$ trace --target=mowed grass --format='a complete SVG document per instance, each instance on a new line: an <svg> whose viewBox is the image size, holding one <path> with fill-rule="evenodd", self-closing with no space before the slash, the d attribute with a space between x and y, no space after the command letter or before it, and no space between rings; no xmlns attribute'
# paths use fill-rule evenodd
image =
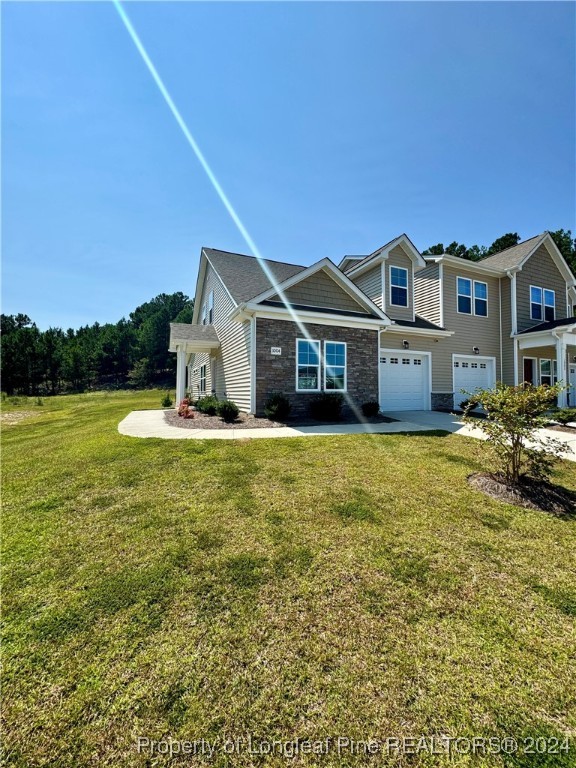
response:
<svg viewBox="0 0 576 768"><path fill-rule="evenodd" d="M424 735L562 737L576 730L576 646L575 523L493 501L467 485L466 476L477 469L477 442L453 436L427 434L226 441L139 440L118 435L117 423L134 408L158 407L160 392L69 396L20 405L31 417L3 430L3 584L4 642L3 705L5 764L15 766L250 766L254 765L575 766L576 752L547 755L369 755L346 752L293 758L248 753L177 757L136 753L136 738L222 741L251 734L255 740L400 738ZM564 462L554 480L576 489L576 464Z"/></svg>

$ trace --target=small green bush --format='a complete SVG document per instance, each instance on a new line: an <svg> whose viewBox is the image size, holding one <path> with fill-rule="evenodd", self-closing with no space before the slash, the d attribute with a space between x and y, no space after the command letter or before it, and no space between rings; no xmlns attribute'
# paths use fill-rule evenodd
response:
<svg viewBox="0 0 576 768"><path fill-rule="evenodd" d="M576 408L569 407L565 407L557 410L553 414L553 419L561 423L562 424L566 424L570 422L576 422Z"/></svg>
<svg viewBox="0 0 576 768"><path fill-rule="evenodd" d="M291 408L290 403L287 397L280 393L274 393L269 397L264 406L264 413L267 418L273 421L285 421L289 416Z"/></svg>
<svg viewBox="0 0 576 768"><path fill-rule="evenodd" d="M163 408L171 408L173 404L173 402L169 392L166 392L161 402L162 409Z"/></svg>
<svg viewBox="0 0 576 768"><path fill-rule="evenodd" d="M219 402L216 396L212 395L208 395L198 399L196 403L196 410L209 416L213 416L217 414L217 411Z"/></svg>
<svg viewBox="0 0 576 768"><path fill-rule="evenodd" d="M375 401L368 401L370 402L363 403L361 407L362 412L365 417L369 418L374 417L379 413L380 407L379 403Z"/></svg>
<svg viewBox="0 0 576 768"><path fill-rule="evenodd" d="M230 422L234 422L237 418L239 413L239 409L237 405L233 402L229 400L218 401L217 410L217 414L221 417L223 421L230 423Z"/></svg>
<svg viewBox="0 0 576 768"><path fill-rule="evenodd" d="M313 418L320 421L337 421L341 419L341 414L343 402L343 396L336 393L323 393L314 397L310 402L310 413Z"/></svg>

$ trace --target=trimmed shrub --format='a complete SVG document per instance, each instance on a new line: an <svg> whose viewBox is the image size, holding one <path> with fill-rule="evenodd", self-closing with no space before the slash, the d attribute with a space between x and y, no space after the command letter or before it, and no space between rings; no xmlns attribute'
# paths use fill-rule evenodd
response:
<svg viewBox="0 0 576 768"><path fill-rule="evenodd" d="M313 418L322 421L337 421L341 419L341 414L343 402L343 396L336 393L323 393L314 397L310 402L310 413Z"/></svg>
<svg viewBox="0 0 576 768"><path fill-rule="evenodd" d="M162 408L171 408L173 404L173 402L169 392L168 393L167 391L162 399L161 404Z"/></svg>
<svg viewBox="0 0 576 768"><path fill-rule="evenodd" d="M217 411L219 402L216 396L212 395L208 395L198 399L196 403L196 409L200 412L210 416L213 416L217 414Z"/></svg>
<svg viewBox="0 0 576 768"><path fill-rule="evenodd" d="M547 480L551 475L554 463L561 455L563 446L560 442L547 437L542 437L538 430L550 421L546 414L562 389L559 385L549 386L510 386L498 382L494 389L477 391L474 396L486 413L486 419L476 419L466 412L463 419L466 424L473 424L485 433L485 441L480 444L480 450L488 452L487 465L493 474L503 476L508 483L517 484L528 479L537 480Z"/></svg>
<svg viewBox="0 0 576 768"><path fill-rule="evenodd" d="M285 421L289 416L291 408L290 403L287 397L280 393L274 393L269 397L264 406L264 413L267 418L273 421Z"/></svg>
<svg viewBox="0 0 576 768"><path fill-rule="evenodd" d="M380 407L379 403L375 401L368 401L370 402L363 403L361 407L362 412L364 416L368 418L377 416L378 412L379 414Z"/></svg>
<svg viewBox="0 0 576 768"><path fill-rule="evenodd" d="M566 424L570 422L576 422L576 408L567 407L559 409L552 414L552 418L562 424Z"/></svg>
<svg viewBox="0 0 576 768"><path fill-rule="evenodd" d="M217 410L217 414L221 417L223 421L230 423L230 422L234 422L237 418L239 413L239 409L237 405L232 401L228 400L218 401Z"/></svg>

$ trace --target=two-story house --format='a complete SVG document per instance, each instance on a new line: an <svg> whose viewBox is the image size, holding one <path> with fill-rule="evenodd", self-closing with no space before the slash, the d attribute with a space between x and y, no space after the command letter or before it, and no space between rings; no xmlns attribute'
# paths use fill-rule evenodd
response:
<svg viewBox="0 0 576 768"><path fill-rule="evenodd" d="M290 399L294 414L305 415L310 398L321 392L340 392L352 411L366 401L378 401L382 411L454 408L466 397L461 393L492 386L499 380L511 384L564 382L568 388L559 398L560 405L576 399L576 281L548 232L475 263L446 254L423 257L406 235L401 235L367 256L344 256L338 267L326 258L309 267L202 248L192 323L171 325L170 350L177 353L177 400L188 390L195 397L208 392L234 400L242 410L261 414L269 395L280 391Z"/></svg>

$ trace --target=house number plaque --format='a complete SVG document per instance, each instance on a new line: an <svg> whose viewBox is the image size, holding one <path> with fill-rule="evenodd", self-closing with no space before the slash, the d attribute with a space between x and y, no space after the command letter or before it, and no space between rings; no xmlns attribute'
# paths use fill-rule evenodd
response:
<svg viewBox="0 0 576 768"><path fill-rule="evenodd" d="M271 355L281 355L281 347L271 347L270 351L271 353Z"/></svg>

